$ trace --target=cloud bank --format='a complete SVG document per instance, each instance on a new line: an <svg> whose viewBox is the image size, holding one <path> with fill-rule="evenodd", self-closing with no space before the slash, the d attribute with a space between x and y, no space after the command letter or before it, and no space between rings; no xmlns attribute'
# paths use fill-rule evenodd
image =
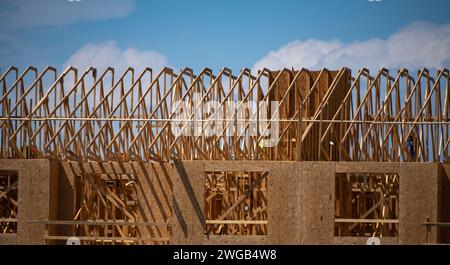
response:
<svg viewBox="0 0 450 265"><path fill-rule="evenodd" d="M450 24L437 25L424 22L411 24L390 35L387 39L374 38L363 41L357 41L349 43L343 43L339 40L334 40L326 41L314 39L300 40L296 40L287 44L276 51L272 51L255 63L252 70L256 71L265 67L273 70L278 69L294 67L296 69L303 67L311 69L318 69L325 67L332 69L337 69L345 66L354 69L364 67L374 70L379 69L384 67L394 69L403 67L413 69L425 67L432 68L450 68Z"/></svg>
<svg viewBox="0 0 450 265"><path fill-rule="evenodd" d="M115 41L110 41L97 44L87 44L82 47L69 58L65 65L66 66L72 65L80 69L86 69L91 66L95 67L99 70L105 69L110 66L115 68L116 70L121 71L128 67L132 67L139 71L143 70L146 67L150 67L155 71L159 71L163 67L168 65L167 58L161 53L154 51L140 50L133 48L128 48L124 50L120 49Z"/></svg>
<svg viewBox="0 0 450 265"><path fill-rule="evenodd" d="M16 28L40 26L65 26L79 21L90 20L101 20L105 19L125 17L134 11L136 5L134 0L84 0L80 1L56 0L0 0L0 21L2 21L0 28Z"/></svg>

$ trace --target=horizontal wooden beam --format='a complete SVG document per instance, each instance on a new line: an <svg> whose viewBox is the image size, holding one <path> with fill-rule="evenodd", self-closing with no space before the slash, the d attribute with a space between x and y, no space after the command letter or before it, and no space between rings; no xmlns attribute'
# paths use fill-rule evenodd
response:
<svg viewBox="0 0 450 265"><path fill-rule="evenodd" d="M17 223L17 218L0 218L0 222L6 222Z"/></svg>
<svg viewBox="0 0 450 265"><path fill-rule="evenodd" d="M442 222L422 222L421 224L425 226L430 226L445 227L450 227L450 223Z"/></svg>
<svg viewBox="0 0 450 265"><path fill-rule="evenodd" d="M257 224L268 224L268 221L266 220L206 220L206 224L240 224L244 225Z"/></svg>
<svg viewBox="0 0 450 265"><path fill-rule="evenodd" d="M73 236L45 236L44 239L49 240L66 240L70 238L75 237L81 241L111 241L120 242L129 241L133 242L146 241L154 241L163 242L170 241L170 237L97 237L79 236L81 237Z"/></svg>
<svg viewBox="0 0 450 265"><path fill-rule="evenodd" d="M335 223L392 223L396 224L400 222L399 221L398 219L348 219L338 218L340 219L335 219Z"/></svg>
<svg viewBox="0 0 450 265"><path fill-rule="evenodd" d="M137 226L169 226L172 224L168 223L163 223L143 222L136 222L130 221L130 222L122 220L94 220L79 221L61 220L48 220L50 221L42 220L31 220L30 223L40 223L50 225L116 225Z"/></svg>

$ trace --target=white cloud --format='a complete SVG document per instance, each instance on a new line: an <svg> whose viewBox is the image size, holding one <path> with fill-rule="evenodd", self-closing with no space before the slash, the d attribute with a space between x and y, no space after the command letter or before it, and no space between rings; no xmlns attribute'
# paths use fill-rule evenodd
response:
<svg viewBox="0 0 450 265"><path fill-rule="evenodd" d="M115 68L116 70L121 71L128 67L132 67L139 71L143 70L145 67L149 67L157 72L163 67L168 65L167 58L161 53L154 51L144 51L133 48L129 48L122 50L118 47L116 42L112 41L96 44L87 44L80 48L76 53L71 56L65 64L65 66L71 65L81 69L86 69L91 66L92 66L100 70L104 69L110 66Z"/></svg>
<svg viewBox="0 0 450 265"><path fill-rule="evenodd" d="M332 69L336 69L344 66L353 69L364 67L375 70L383 67L390 68L406 68L415 69L423 67L436 68L450 67L450 24L437 25L429 23L422 22L411 24L390 35L387 39L382 39L374 38L363 41L357 41L349 43L343 43L339 40L323 41L322 40L310 39L304 41L296 40L280 48L279 50L271 52L254 64L253 69L255 71L265 67L273 70L277 69L294 67L296 69L303 67L313 69L318 69L325 67Z"/></svg>
<svg viewBox="0 0 450 265"><path fill-rule="evenodd" d="M135 0L86 0L69 2L68 0L4 0L0 0L0 6L2 7L0 11L0 27L9 28L14 28L38 26L62 26L85 20L99 20L111 18L118 18L127 16L135 10Z"/></svg>

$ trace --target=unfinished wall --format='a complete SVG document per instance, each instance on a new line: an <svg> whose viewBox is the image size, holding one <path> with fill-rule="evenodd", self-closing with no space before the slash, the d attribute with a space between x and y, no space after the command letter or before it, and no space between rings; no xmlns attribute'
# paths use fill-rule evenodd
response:
<svg viewBox="0 0 450 265"><path fill-rule="evenodd" d="M296 176L299 180L299 185L297 188L300 192L300 201L299 199L300 210L296 216L296 225L301 227L301 238L299 243L306 244L318 244L331 243L333 239L334 215L334 187L335 163L323 162L303 162L298 164L301 168L301 174Z"/></svg>
<svg viewBox="0 0 450 265"><path fill-rule="evenodd" d="M76 182L83 174L94 174L111 177L117 176L120 178L125 177L135 182L137 191L136 219L127 221L139 222L139 234L142 240L136 240L140 243L149 244L166 244L170 242L170 225L172 218L172 188L173 164L148 163L130 162L72 162L61 162L62 168L60 175L59 190L61 195L59 207L59 220L66 220L71 221L79 218L75 218L81 207L80 203L77 198L76 189L77 191ZM59 226L58 231L58 236L64 236L68 237L72 235L74 230L69 226ZM120 198L115 199L105 195L106 200L111 200L113 203L120 202ZM104 219L101 215L93 216L89 219ZM95 237L86 238L87 241L96 241ZM119 204L117 208L121 208Z"/></svg>
<svg viewBox="0 0 450 265"><path fill-rule="evenodd" d="M440 191L441 191L440 200L441 203L439 207L441 214L440 221L446 223L450 223L450 164L441 164L439 167L440 182L441 186ZM437 229L437 230L440 235L439 242L444 243L450 243L450 227L441 227ZM431 230L436 229L435 227Z"/></svg>
<svg viewBox="0 0 450 265"><path fill-rule="evenodd" d="M298 210L298 201L289 196L296 194L295 191L298 186L296 177L299 173L299 169L294 162L265 162L219 161L180 161L176 175L173 180L174 188L174 212L179 214L174 214L174 227L172 241L173 244L275 244L293 244L299 240L300 234L300 228L292 221L295 217ZM251 171L268 172L268 218L269 226L267 235L255 236L212 235L205 235L203 227L204 219L204 180L206 171Z"/></svg>
<svg viewBox="0 0 450 265"><path fill-rule="evenodd" d="M438 164L434 163L405 163L400 165L400 236L399 244L406 244L429 243L437 242L437 230L433 229L427 233L426 227L421 224L429 218L430 222L435 222L439 221L438 210L438 189L439 185L438 180Z"/></svg>
<svg viewBox="0 0 450 265"><path fill-rule="evenodd" d="M144 225L139 228L142 238L141 243L148 244L344 244L365 244L367 237L342 237L334 236L335 191L335 177L337 173L399 173L400 188L399 231L398 237L382 238L382 244L411 244L448 242L448 229L434 227L428 231L422 223L427 221L434 222L448 222L450 218L449 201L449 184L450 166L431 163L331 162L219 161L178 161L166 164L133 162L53 162L49 160L0 160L0 170L18 171L19 188L18 233L0 235L0 244L44 244L47 232L45 224L29 221L62 220L72 221L78 211L76 197L76 179L83 174L125 174L134 176L138 184L138 212L136 221L159 225ZM209 171L251 171L268 172L268 203L267 235L255 236L206 235L204 230L205 218L204 214L205 206L205 173ZM72 232L71 226L49 226L48 235L71 236Z"/></svg>
<svg viewBox="0 0 450 265"><path fill-rule="evenodd" d="M50 220L56 216L56 209L55 205L57 201L55 198L56 193L55 186L57 182L58 163L53 161L42 159L34 160L0 160L0 169L5 170L18 171L18 214L17 219L18 227L16 235L6 235L0 234L0 243L13 244L45 244L46 227L44 223L35 221L43 221Z"/></svg>
<svg viewBox="0 0 450 265"><path fill-rule="evenodd" d="M301 193L296 196L300 198L298 214L295 219L297 225L301 227L301 231L300 244L366 244L367 237L340 237L334 236L335 191L335 179L336 173L345 173L349 172L356 173L372 173L395 172L399 171L399 163L383 163L383 167L378 163L369 163L361 162L357 163L345 162L341 163L323 162L300 162L298 164L301 169L301 174L297 176L299 183L298 189ZM381 244L398 244L398 238L381 238Z"/></svg>
<svg viewBox="0 0 450 265"><path fill-rule="evenodd" d="M438 186L438 163L385 163L369 162L282 162L198 161L183 161L182 165L184 169L183 177L177 175L174 179L174 198L182 213L175 216L172 244L215 244L219 243L234 244L365 244L367 237L340 237L334 236L335 178L336 173L394 173L399 174L400 183L399 200L399 235L395 237L385 237L381 239L382 244L415 244L437 242L437 229L428 232L422 224L428 217L431 222L439 221ZM269 171L268 182L269 187L268 194L268 236L207 236L203 234L202 217L204 184L203 179L206 171L222 171Z"/></svg>
<svg viewBox="0 0 450 265"><path fill-rule="evenodd" d="M174 197L173 201L174 213L174 218L171 244L193 244L203 242L203 225L205 220L203 211L204 207L203 201L204 185L203 179L205 168L203 161L180 161L177 166L176 164L177 170L173 179L173 191Z"/></svg>

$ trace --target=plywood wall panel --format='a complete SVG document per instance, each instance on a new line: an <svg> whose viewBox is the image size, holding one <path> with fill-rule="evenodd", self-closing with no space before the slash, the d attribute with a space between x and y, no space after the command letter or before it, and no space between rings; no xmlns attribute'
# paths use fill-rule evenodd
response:
<svg viewBox="0 0 450 265"><path fill-rule="evenodd" d="M205 166L203 161L182 161L181 165L184 170L184 174L177 171L173 179L173 190L174 196L173 205L174 209L173 228L171 243L174 244L198 244L203 242L204 234L203 221L204 223L204 170Z"/></svg>
<svg viewBox="0 0 450 265"><path fill-rule="evenodd" d="M428 233L426 227L420 223L426 222L428 217L431 222L437 222L438 212L438 164L434 163L402 163L400 167L400 189L399 232L400 244L415 244L437 242L437 233L435 228Z"/></svg>
<svg viewBox="0 0 450 265"><path fill-rule="evenodd" d="M332 242L334 230L334 195L335 163L331 162L303 162L301 170L300 190L301 206L300 216L301 238L301 243L306 244L328 244Z"/></svg>

